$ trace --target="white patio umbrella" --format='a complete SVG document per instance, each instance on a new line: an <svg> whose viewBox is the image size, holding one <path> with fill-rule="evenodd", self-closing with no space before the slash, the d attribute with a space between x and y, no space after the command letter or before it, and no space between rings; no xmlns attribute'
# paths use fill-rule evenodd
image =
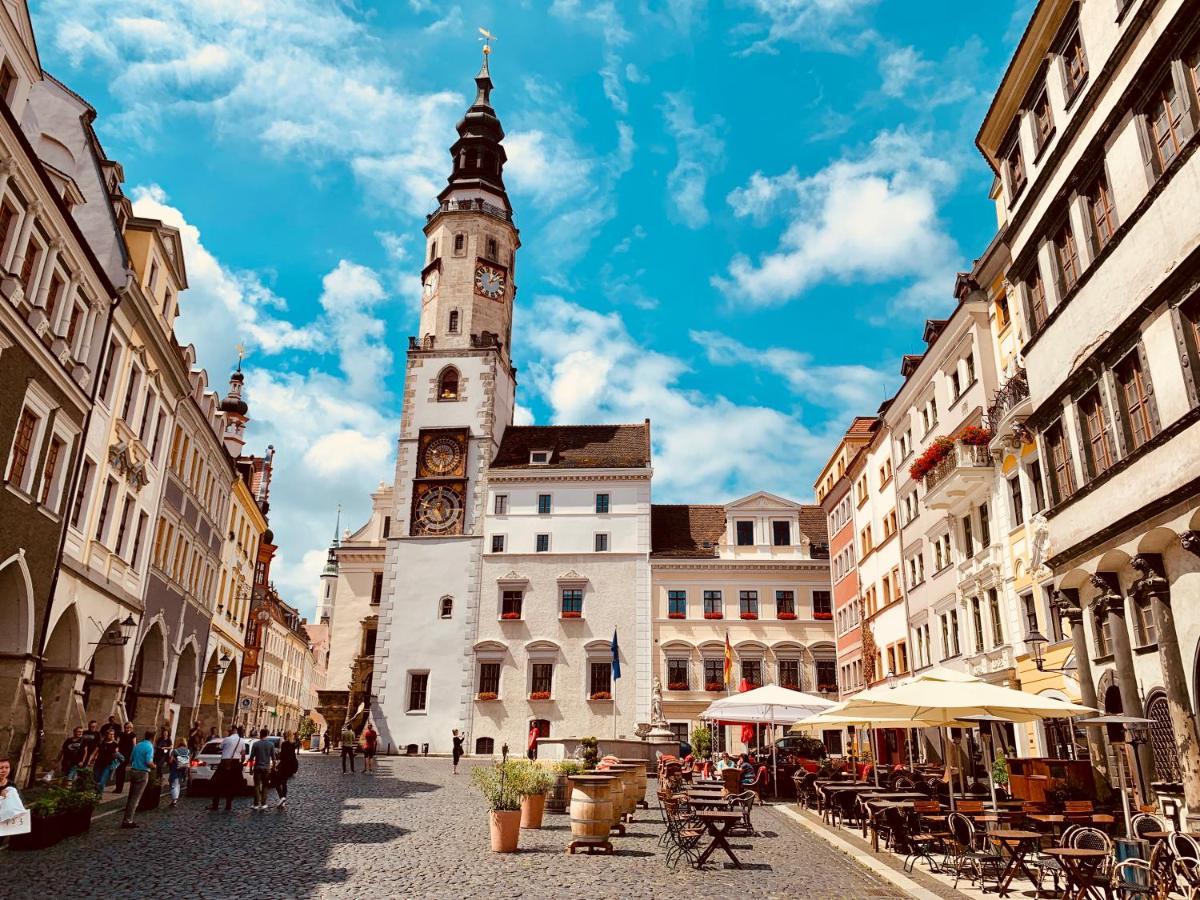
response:
<svg viewBox="0 0 1200 900"><path fill-rule="evenodd" d="M729 695L713 702L700 715L700 719L733 723L766 724L771 725L772 743L772 775L776 796L778 795L777 766L774 735L775 724L788 725L833 706L834 702L827 699L775 685L766 685L760 688Z"/></svg>

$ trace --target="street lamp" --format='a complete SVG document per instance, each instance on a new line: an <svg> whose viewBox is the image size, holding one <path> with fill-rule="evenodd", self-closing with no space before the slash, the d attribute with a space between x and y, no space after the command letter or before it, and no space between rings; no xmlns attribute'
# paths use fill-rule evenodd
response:
<svg viewBox="0 0 1200 900"><path fill-rule="evenodd" d="M95 646L124 646L128 644L132 637L137 624L130 613L119 625L102 632L100 640L90 643ZM99 627L99 623L93 618L91 621Z"/></svg>
<svg viewBox="0 0 1200 900"><path fill-rule="evenodd" d="M1024 642L1029 648L1038 672L1063 673L1076 673L1077 665L1070 663L1061 667L1049 667L1045 666L1044 646L1050 642L1034 627L1024 638Z"/></svg>

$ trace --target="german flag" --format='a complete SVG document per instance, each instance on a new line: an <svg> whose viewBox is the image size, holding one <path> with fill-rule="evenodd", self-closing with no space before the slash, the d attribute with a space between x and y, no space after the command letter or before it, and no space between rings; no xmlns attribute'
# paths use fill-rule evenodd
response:
<svg viewBox="0 0 1200 900"><path fill-rule="evenodd" d="M733 651L727 631L725 643L723 674L725 686L731 683L733 668Z"/></svg>

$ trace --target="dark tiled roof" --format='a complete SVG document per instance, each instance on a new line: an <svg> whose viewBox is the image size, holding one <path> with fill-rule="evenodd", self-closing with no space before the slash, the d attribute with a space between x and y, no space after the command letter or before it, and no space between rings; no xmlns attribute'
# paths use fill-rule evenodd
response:
<svg viewBox="0 0 1200 900"><path fill-rule="evenodd" d="M859 416L854 419L846 435L847 437L858 436L870 436L873 432L877 422L877 417L869 416Z"/></svg>
<svg viewBox="0 0 1200 900"><path fill-rule="evenodd" d="M801 531L810 541L812 557L817 558L828 558L828 550L827 518L820 506L804 505L800 508L799 517Z"/></svg>
<svg viewBox="0 0 1200 900"><path fill-rule="evenodd" d="M651 554L656 557L673 558L716 558L717 546L724 534L726 522L725 507L718 505L668 505L654 504L651 509Z"/></svg>
<svg viewBox="0 0 1200 900"><path fill-rule="evenodd" d="M650 423L647 419L642 425L510 426L505 431L500 448L491 464L491 469L578 468L648 468L650 464ZM548 466L530 465L530 451L551 450L552 456Z"/></svg>

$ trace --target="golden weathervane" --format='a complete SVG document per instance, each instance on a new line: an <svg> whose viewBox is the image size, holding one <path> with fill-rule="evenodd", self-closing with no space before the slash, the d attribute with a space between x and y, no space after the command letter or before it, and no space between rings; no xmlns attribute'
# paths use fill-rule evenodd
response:
<svg viewBox="0 0 1200 900"><path fill-rule="evenodd" d="M491 42L499 39L487 29L480 27L478 30L481 36L482 35L481 39L484 45L483 50L484 55L487 56L491 51Z"/></svg>

